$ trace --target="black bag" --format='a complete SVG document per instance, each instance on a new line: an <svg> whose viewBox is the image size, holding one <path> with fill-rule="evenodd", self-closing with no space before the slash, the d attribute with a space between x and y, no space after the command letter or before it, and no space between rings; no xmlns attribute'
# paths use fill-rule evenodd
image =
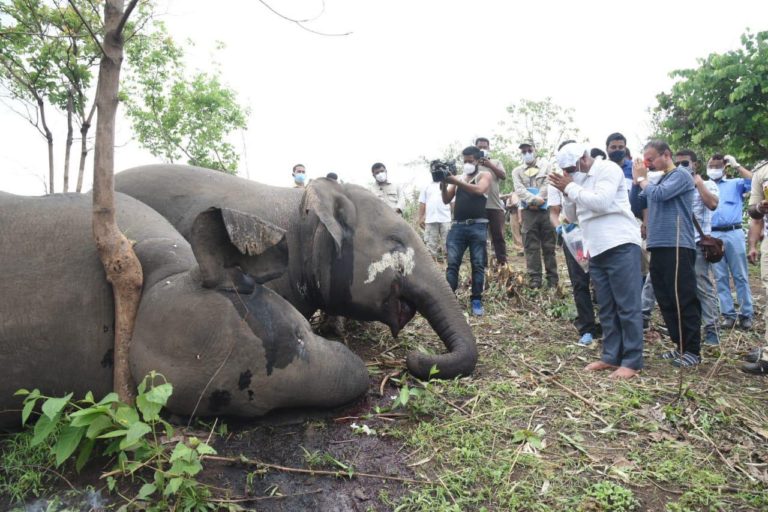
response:
<svg viewBox="0 0 768 512"><path fill-rule="evenodd" d="M724 254L723 241L717 238L704 234L695 216L692 216L694 224L700 236L699 246L703 252L706 261L712 263L716 263L722 260Z"/></svg>

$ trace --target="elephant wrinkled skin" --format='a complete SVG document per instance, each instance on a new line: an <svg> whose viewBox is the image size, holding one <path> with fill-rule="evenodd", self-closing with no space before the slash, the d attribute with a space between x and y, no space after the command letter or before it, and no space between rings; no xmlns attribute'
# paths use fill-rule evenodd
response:
<svg viewBox="0 0 768 512"><path fill-rule="evenodd" d="M366 391L369 379L363 362L343 345L315 336L305 318L278 295L227 264L232 258L262 269L253 275L272 276L280 273L273 252L285 254L284 232L239 212L206 209L193 223L203 234L193 238L193 247L157 212L132 198L116 194L116 214L121 229L132 242L144 272L144 284L130 355L131 374L136 382L153 369L165 375L175 388L167 409L178 414L257 416L279 407L341 405ZM0 193L0 264L5 276L0 283L0 366L4 373L0 386L0 426L19 425L21 399L12 395L18 388L39 388L45 395L60 396L71 391L81 397L89 390L102 397L112 388L113 298L92 238L92 200L89 195L66 194L43 197L24 197ZM244 242L226 230L236 231L238 226L261 226L272 235ZM245 247L247 256L227 244Z"/></svg>
<svg viewBox="0 0 768 512"><path fill-rule="evenodd" d="M449 353L437 355L414 352L408 355L407 364L411 373L420 378L427 378L433 365L439 370L437 377L448 378L471 374L478 359L474 337L455 296L433 262L418 234L385 204L364 188L321 178L310 183L306 191L268 186L208 169L173 165L151 165L123 171L115 176L117 190L134 197L154 208L174 225L184 237L189 238L195 217L203 209L209 206L234 209L259 217L286 230L289 260L287 273L267 283L307 317L320 308L328 313L365 321L374 320L387 324L395 336L417 311L424 316L448 348ZM245 272L250 272L247 263L241 266Z"/></svg>

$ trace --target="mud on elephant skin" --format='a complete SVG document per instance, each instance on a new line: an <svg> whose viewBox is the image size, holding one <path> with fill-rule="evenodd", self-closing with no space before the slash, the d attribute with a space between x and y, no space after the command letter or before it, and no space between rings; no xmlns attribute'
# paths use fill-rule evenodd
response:
<svg viewBox="0 0 768 512"><path fill-rule="evenodd" d="M285 263L284 231L240 212L208 208L192 223L205 234L193 238L193 248L160 214L132 198L116 194L117 217L122 230L131 241L144 271L144 284L130 355L131 372L136 382L153 369L165 375L175 388L167 408L177 414L256 416L281 407L342 405L366 391L369 377L363 362L343 345L315 336L305 318L278 294L254 282L278 274ZM91 229L92 199L84 194L66 194L43 197L24 197L0 193L0 264L6 277L0 282L0 366L5 373L0 385L0 427L19 425L21 401L12 395L18 388L39 388L43 393L57 397L72 391L79 397L89 390L100 396L110 392L112 384L113 298L93 242ZM236 266L246 262L261 271L246 277ZM249 233L262 229L260 237L240 236L246 226Z"/></svg>
<svg viewBox="0 0 768 512"><path fill-rule="evenodd" d="M471 374L478 359L474 337L460 307L445 278L434 265L421 239L405 221L364 188L321 178L311 182L306 191L268 186L215 171L188 166L154 165L127 170L116 174L116 189L148 204L164 216L188 239L192 234L192 225L198 213L209 206L235 209L268 221L286 230L289 257L287 273L267 284L308 317L317 309L359 320L375 320L387 324L395 337L417 311L425 317L447 347L449 353L436 355L414 352L408 355L407 364L411 373L420 378L427 378L433 365L437 366L440 379ZM247 262L241 267L249 273Z"/></svg>

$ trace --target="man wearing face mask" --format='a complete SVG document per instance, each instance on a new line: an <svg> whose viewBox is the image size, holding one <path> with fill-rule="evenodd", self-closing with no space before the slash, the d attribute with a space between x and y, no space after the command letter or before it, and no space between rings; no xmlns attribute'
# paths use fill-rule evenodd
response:
<svg viewBox="0 0 768 512"><path fill-rule="evenodd" d="M677 348L661 354L661 358L669 361L676 367L694 367L701 363L700 347L701 341L701 308L696 292L695 262L697 249L694 236L693 213L694 180L689 171L675 165L669 145L662 140L653 140L644 147L644 160L635 160L633 171L635 183L641 187L648 206L647 248L651 252L650 273L655 296L671 339ZM656 184L650 183L646 162L655 169L664 173Z"/></svg>
<svg viewBox="0 0 768 512"><path fill-rule="evenodd" d="M491 187L488 194L488 198L486 208L489 221L489 231L496 261L500 265L506 265L507 261L506 243L504 237L505 211L505 205L500 196L500 181L506 180L506 173L502 163L498 160L490 158L490 150L489 139L482 137L476 139L475 144L483 153L480 163L484 170L488 171L492 178Z"/></svg>
<svg viewBox="0 0 768 512"><path fill-rule="evenodd" d="M625 137L620 132L616 132L609 135L606 141L606 149L608 158L622 168L623 174L625 178L628 192L631 188L633 179L632 174L632 162L629 156L629 152L626 146L627 142Z"/></svg>
<svg viewBox="0 0 768 512"><path fill-rule="evenodd" d="M712 218L712 235L722 240L724 244L724 258L713 265L715 273L722 318L721 329L732 329L738 320L738 325L741 329L748 330L752 329L753 306L748 277L745 242L742 227L743 216L742 211L744 194L750 192L752 173L738 163L734 157L728 155L714 154L707 164L707 176L717 184L720 194L720 202ZM735 285L740 309L737 315L731 293L730 282L731 276ZM724 173L726 165L739 172L740 178L727 178Z"/></svg>
<svg viewBox="0 0 768 512"><path fill-rule="evenodd" d="M484 154L475 146L469 146L463 150L462 155L464 160L463 175L459 176L448 175L440 185L443 203L450 204L455 198L454 219L446 240L447 258L446 278L454 293L458 287L459 269L465 252L469 247L472 272L471 305L473 315L481 317L484 313L482 301L485 267L487 260L486 246L488 221L486 209L487 195L491 185L492 178L488 172L480 169L479 163Z"/></svg>
<svg viewBox="0 0 768 512"><path fill-rule="evenodd" d="M304 188L306 185L306 173L304 165L300 164L296 164L292 170L292 175L294 183L294 188Z"/></svg>
<svg viewBox="0 0 768 512"><path fill-rule="evenodd" d="M370 188L372 192L386 203L397 213L401 216L405 206L405 196L401 187L388 181L388 177L387 170L384 164L378 162L373 164L371 171L375 181Z"/></svg>
<svg viewBox="0 0 768 512"><path fill-rule="evenodd" d="M586 366L586 371L613 370L611 378L626 379L636 376L643 366L643 336L640 300L640 231L630 208L626 184L621 168L613 162L592 158L587 145L571 143L564 146L557 154L557 161L564 174L551 173L548 179L552 185L563 193L563 209L568 219L579 223L583 233L585 248L589 256L589 270L596 292L603 335L603 351L601 359Z"/></svg>
<svg viewBox="0 0 768 512"><path fill-rule="evenodd" d="M549 220L547 209L547 192L548 176L551 170L551 164L536 157L535 147L532 141L524 141L519 147L522 159L524 163L512 171L514 189L520 200L523 242L530 288L540 288L542 284L542 258L545 266L548 287L557 287L558 281L557 264L555 254L556 242L555 231Z"/></svg>

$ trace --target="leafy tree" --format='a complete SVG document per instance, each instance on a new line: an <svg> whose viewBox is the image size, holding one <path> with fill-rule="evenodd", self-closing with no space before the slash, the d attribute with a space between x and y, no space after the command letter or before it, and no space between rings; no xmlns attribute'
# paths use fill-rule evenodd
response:
<svg viewBox="0 0 768 512"><path fill-rule="evenodd" d="M534 140L538 156L549 158L553 157L560 142L567 139L578 139L579 131L575 124L573 113L573 109L560 106L552 101L551 97L547 97L543 100L539 101L523 99L517 104L507 107L509 118L500 122L501 132L495 136L493 148L498 152L509 154L509 163L519 160L518 153L518 145L525 140Z"/></svg>
<svg viewBox="0 0 768 512"><path fill-rule="evenodd" d="M672 71L671 76L679 79L672 87L671 91L657 95L658 105L653 113L657 133L668 140L675 147L692 147L701 150L705 155L718 152L735 154L742 161L751 164L768 157L768 30L754 34L747 32L741 36L742 48L721 54L713 53L704 59L700 59L698 68Z"/></svg>
<svg viewBox="0 0 768 512"><path fill-rule="evenodd" d="M127 49L132 68L128 75L125 98L127 114L140 143L154 155L159 156L170 162L175 162L185 157L188 164L235 173L239 158L233 145L224 140L235 129L246 129L248 111L238 104L235 93L222 84L218 72L208 73L198 72L190 77L186 76L183 61L184 52L167 34L160 23L157 31L141 39Z"/></svg>

